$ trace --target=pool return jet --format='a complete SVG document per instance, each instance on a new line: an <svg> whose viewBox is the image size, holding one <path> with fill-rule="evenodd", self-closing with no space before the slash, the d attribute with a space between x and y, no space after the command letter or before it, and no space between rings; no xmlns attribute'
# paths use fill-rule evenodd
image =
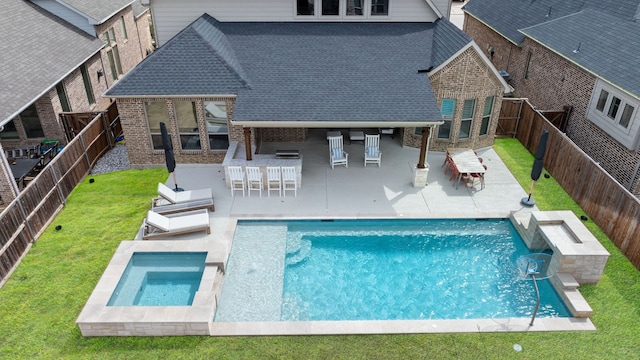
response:
<svg viewBox="0 0 640 360"><path fill-rule="evenodd" d="M532 280L536 294L536 305L529 326L533 326L533 324L540 306L540 292L537 284L537 280L542 280L550 278L554 274L549 270L549 266L552 255L545 253L533 253L531 254L525 255L518 258L516 265L519 271L521 280Z"/></svg>

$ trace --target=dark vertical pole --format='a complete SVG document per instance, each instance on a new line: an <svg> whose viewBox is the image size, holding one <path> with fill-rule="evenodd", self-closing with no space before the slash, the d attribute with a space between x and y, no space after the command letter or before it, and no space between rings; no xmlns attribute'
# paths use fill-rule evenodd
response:
<svg viewBox="0 0 640 360"><path fill-rule="evenodd" d="M426 168L425 163L426 158L427 142L428 138L430 134L430 127L423 127L422 134L420 151L418 165L417 163L417 168L422 169Z"/></svg>
<svg viewBox="0 0 640 360"><path fill-rule="evenodd" d="M247 162L252 160L251 149L251 128L245 128L247 127L243 128L244 132L245 144L246 158Z"/></svg>

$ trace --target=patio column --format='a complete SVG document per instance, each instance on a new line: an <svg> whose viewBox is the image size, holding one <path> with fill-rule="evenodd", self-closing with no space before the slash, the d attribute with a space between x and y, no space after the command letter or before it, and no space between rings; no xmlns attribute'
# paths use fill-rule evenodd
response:
<svg viewBox="0 0 640 360"><path fill-rule="evenodd" d="M430 127L423 127L422 132L421 144L419 156L419 160L417 166L418 169L422 169L426 168L425 164L427 149L428 139L430 136Z"/></svg>
<svg viewBox="0 0 640 360"><path fill-rule="evenodd" d="M427 179L429 168L428 164L426 162L428 143L431 133L431 127L423 127L420 151L418 163L414 171L412 182L414 187L425 187L427 184Z"/></svg>
<svg viewBox="0 0 640 360"><path fill-rule="evenodd" d="M251 147L251 128L243 127L245 143L246 160L250 161L252 160Z"/></svg>

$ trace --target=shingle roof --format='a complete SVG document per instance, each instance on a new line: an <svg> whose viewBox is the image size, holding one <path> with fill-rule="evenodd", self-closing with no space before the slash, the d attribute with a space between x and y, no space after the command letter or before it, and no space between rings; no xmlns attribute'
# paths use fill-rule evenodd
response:
<svg viewBox="0 0 640 360"><path fill-rule="evenodd" d="M238 63L226 36L203 18L200 18L146 58L107 91L104 96L150 96L159 95L225 95L236 94L240 88L248 86L242 76L243 72Z"/></svg>
<svg viewBox="0 0 640 360"><path fill-rule="evenodd" d="M589 9L575 14L521 30L526 35L559 53L563 56L603 78L640 97L640 23L629 21L622 21L614 16Z"/></svg>
<svg viewBox="0 0 640 360"><path fill-rule="evenodd" d="M70 25L27 1L21 0L5 0L0 8L0 19L2 19L2 31L0 31L0 88L0 123L6 123L22 109L40 96L73 70L102 48L103 42Z"/></svg>
<svg viewBox="0 0 640 360"><path fill-rule="evenodd" d="M99 23L101 23L105 21L116 13L135 1L133 0L60 0L63 2L87 16L92 18Z"/></svg>
<svg viewBox="0 0 640 360"><path fill-rule="evenodd" d="M135 0L132 4L132 8L134 16L137 18L149 10L149 8L145 6L143 6L140 0Z"/></svg>
<svg viewBox="0 0 640 360"><path fill-rule="evenodd" d="M436 26L433 45L432 62L432 66L436 67L442 64L467 44L473 40L465 33L449 21L445 21L442 19L435 22Z"/></svg>
<svg viewBox="0 0 640 360"><path fill-rule="evenodd" d="M238 94L233 119L240 121L308 120L319 121L397 121L440 119L441 115L426 75L417 72L432 66L435 23L252 23L248 22L222 23L205 14L151 55L110 89L105 96L194 95ZM452 49L442 48L438 60ZM457 30L450 38L459 40L461 34ZM450 31L448 26L442 26L443 37Z"/></svg>
<svg viewBox="0 0 640 360"><path fill-rule="evenodd" d="M516 44L520 44L525 37L518 30L548 21L556 19L587 9L595 9L609 14L623 20L633 20L639 7L640 0L582 0L578 1L572 0L473 0L463 7L465 12L480 20Z"/></svg>

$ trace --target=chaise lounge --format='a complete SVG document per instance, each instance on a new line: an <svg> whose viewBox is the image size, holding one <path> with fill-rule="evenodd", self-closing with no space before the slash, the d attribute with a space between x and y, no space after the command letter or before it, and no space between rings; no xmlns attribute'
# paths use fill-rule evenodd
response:
<svg viewBox="0 0 640 360"><path fill-rule="evenodd" d="M177 192L174 191L162 183L158 183L158 191L159 197L152 199L152 203L151 210L156 213L161 214L169 214L181 212L190 211L201 209L208 209L212 211L215 211L211 188L207 188L192 190Z"/></svg>
<svg viewBox="0 0 640 360"><path fill-rule="evenodd" d="M206 231L210 235L209 214L208 210L199 210L166 216L149 210L143 225L143 240L154 238L171 236L202 231Z"/></svg>

